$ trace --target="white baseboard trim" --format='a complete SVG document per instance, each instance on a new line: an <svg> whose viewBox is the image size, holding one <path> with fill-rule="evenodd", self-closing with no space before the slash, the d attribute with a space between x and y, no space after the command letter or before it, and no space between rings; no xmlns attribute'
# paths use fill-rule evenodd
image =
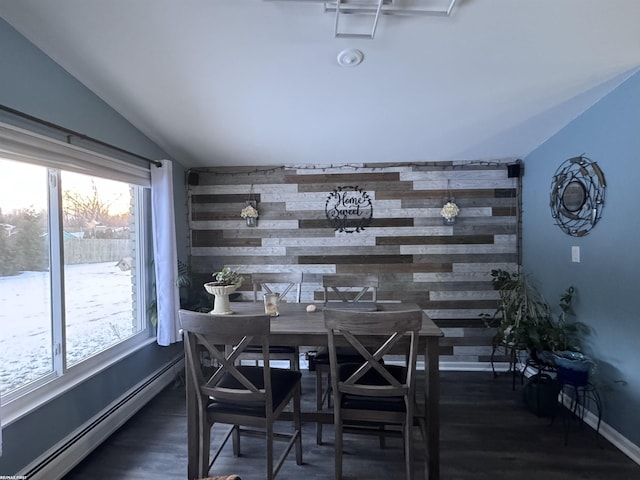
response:
<svg viewBox="0 0 640 480"><path fill-rule="evenodd" d="M440 362L440 371L487 371L489 372L493 370L490 362L448 362ZM506 372L509 368L509 364L496 362L494 368L496 372Z"/></svg>
<svg viewBox="0 0 640 480"><path fill-rule="evenodd" d="M633 461L639 465L640 465L640 447L629 440L605 422L601 421L599 430L599 434L607 440ZM596 414L585 408L584 422L596 431L598 419ZM561 394L561 402L566 408L570 408L571 404L571 398L564 394Z"/></svg>
<svg viewBox="0 0 640 480"><path fill-rule="evenodd" d="M29 478L29 480L59 480L99 445L110 436L154 397L174 380L177 374L184 370L184 358L177 358L170 364L155 372L143 380L85 423L37 458L17 474L17 477Z"/></svg>

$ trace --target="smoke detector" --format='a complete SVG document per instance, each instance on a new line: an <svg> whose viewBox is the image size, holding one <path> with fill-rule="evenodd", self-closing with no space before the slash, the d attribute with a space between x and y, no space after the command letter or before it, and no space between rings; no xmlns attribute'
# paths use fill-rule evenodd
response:
<svg viewBox="0 0 640 480"><path fill-rule="evenodd" d="M344 66L348 66L350 67L359 65L363 60L364 56L363 52L357 49L345 49L338 54L337 59L339 65Z"/></svg>

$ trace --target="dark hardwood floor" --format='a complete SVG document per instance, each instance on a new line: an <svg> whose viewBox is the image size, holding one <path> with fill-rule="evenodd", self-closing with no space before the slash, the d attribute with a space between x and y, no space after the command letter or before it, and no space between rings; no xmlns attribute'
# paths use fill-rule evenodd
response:
<svg viewBox="0 0 640 480"><path fill-rule="evenodd" d="M490 372L441 372L441 479L446 480L556 480L579 479L626 480L640 479L640 467L587 426L582 427L573 419L569 424L568 445L564 445L564 431L562 417L552 422L546 418L540 418L527 410L522 402L522 386L512 391L510 374L494 378ZM177 384L166 389L66 476L64 480L186 480L186 426L183 388ZM403 479L401 439L389 439L384 450L379 449L377 439L359 436L345 437L344 479ZM315 424L305 424L303 430L304 447L303 452L304 465L297 467L293 454L288 458L277 477L282 480L328 480L333 478L333 449L331 427L325 427L326 444L315 446ZM237 473L244 480L264 478L264 451L262 439L243 438L241 458L233 458L229 446L218 461L210 475ZM314 375L305 371L303 380L304 404L314 404ZM424 478L424 469L422 463L416 467L416 478ZM416 449L421 447L419 430L415 429Z"/></svg>

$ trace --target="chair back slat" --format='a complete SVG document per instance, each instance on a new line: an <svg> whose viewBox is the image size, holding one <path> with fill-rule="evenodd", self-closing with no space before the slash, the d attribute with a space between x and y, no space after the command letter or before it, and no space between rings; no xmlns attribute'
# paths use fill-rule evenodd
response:
<svg viewBox="0 0 640 480"><path fill-rule="evenodd" d="M251 275L251 282L253 287L254 297L254 303L259 300L258 295L260 292L271 293L279 293L281 301L290 291L294 290L294 299L297 304L301 299L301 288L303 280L303 272L267 272L265 273L256 273Z"/></svg>
<svg viewBox="0 0 640 480"><path fill-rule="evenodd" d="M327 304L330 300L335 299L344 302L358 302L365 299L370 296L370 301L377 302L377 291L379 284L379 279L377 274L330 274L323 276L322 282L324 294L324 303Z"/></svg>
<svg viewBox="0 0 640 480"><path fill-rule="evenodd" d="M347 341L358 351L365 361L349 378L348 380L344 381L345 387L349 385L355 385L369 370L374 370L379 374L394 388L402 388L402 385L389 373L387 369L382 366L381 362L385 354L398 343L398 341L403 333L396 332L389 336L385 342L372 354L358 339L358 338L348 331L344 329L338 330Z"/></svg>

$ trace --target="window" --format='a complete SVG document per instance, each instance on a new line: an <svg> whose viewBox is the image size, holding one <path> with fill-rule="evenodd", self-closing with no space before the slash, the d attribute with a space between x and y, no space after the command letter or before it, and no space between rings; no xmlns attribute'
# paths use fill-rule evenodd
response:
<svg viewBox="0 0 640 480"><path fill-rule="evenodd" d="M53 373L53 342L50 301L51 281L49 273L48 243L47 172L45 168L0 159L0 223L2 227L0 234L0 367L0 394L3 396L40 378L45 378ZM30 188L15 188L28 182Z"/></svg>
<svg viewBox="0 0 640 480"><path fill-rule="evenodd" d="M150 340L145 294L148 289L144 265L147 248L146 222L149 199L149 190L133 177L133 183L126 182L127 174L87 174L70 161L68 170L60 158L50 164L41 158L16 161L0 151L0 329L0 392L3 404L25 397L42 386L64 381L75 374L102 367L129 348L135 348Z"/></svg>

